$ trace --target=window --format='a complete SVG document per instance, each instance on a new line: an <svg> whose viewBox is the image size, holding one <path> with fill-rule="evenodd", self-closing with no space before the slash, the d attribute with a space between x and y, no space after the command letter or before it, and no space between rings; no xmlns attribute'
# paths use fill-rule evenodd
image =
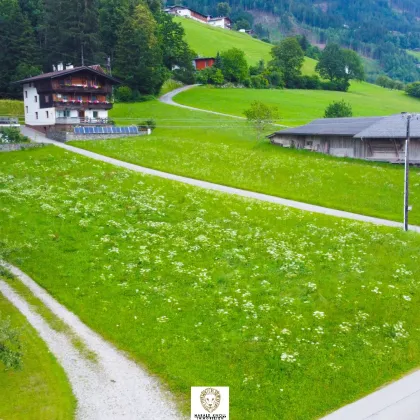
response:
<svg viewBox="0 0 420 420"><path fill-rule="evenodd" d="M49 103L49 95L45 95L45 103Z"/></svg>
<svg viewBox="0 0 420 420"><path fill-rule="evenodd" d="M92 102L97 101L97 99L96 95L92 95L92 100L91 98Z"/></svg>
<svg viewBox="0 0 420 420"><path fill-rule="evenodd" d="M94 119L98 118L98 111L93 111L93 118L96 118Z"/></svg>
<svg viewBox="0 0 420 420"><path fill-rule="evenodd" d="M28 113L29 112L28 107L27 105L25 108L26 109L26 113Z"/></svg>
<svg viewBox="0 0 420 420"><path fill-rule="evenodd" d="M35 95L34 98L35 103L39 102L38 101L38 96Z"/></svg>
<svg viewBox="0 0 420 420"><path fill-rule="evenodd" d="M46 111L46 117L48 120L49 116L49 111Z"/></svg>
<svg viewBox="0 0 420 420"><path fill-rule="evenodd" d="M35 112L35 117L38 121L38 112Z"/></svg>
<svg viewBox="0 0 420 420"><path fill-rule="evenodd" d="M28 97L28 93L29 92L25 91L25 96L26 100Z"/></svg>

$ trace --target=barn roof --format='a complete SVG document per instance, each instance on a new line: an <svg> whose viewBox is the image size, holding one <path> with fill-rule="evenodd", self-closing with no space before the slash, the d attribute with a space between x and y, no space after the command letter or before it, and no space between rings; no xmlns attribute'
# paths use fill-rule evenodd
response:
<svg viewBox="0 0 420 420"><path fill-rule="evenodd" d="M383 118L361 131L354 136L357 138L406 138L406 131L407 127L406 118L401 114L395 115ZM416 138L420 138L420 121L417 117L413 117L411 121L411 137Z"/></svg>
<svg viewBox="0 0 420 420"><path fill-rule="evenodd" d="M277 132L268 137L270 138L276 135L296 135L300 136L311 135L333 136L337 135L348 136L354 136L376 123L383 119L385 117L360 117L358 118L330 118L318 119L306 125L288 129Z"/></svg>

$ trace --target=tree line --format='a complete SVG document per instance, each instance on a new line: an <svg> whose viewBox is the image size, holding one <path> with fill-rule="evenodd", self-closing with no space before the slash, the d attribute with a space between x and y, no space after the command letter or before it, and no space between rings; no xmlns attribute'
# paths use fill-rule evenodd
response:
<svg viewBox="0 0 420 420"><path fill-rule="evenodd" d="M328 44L324 50L319 53L316 69L319 75L302 75L302 69L305 59L305 45L309 45L302 36L286 38L272 48L272 60L266 63L262 60L255 66L248 67L244 52L236 48L221 52L217 55L215 65L197 73L197 82L204 84L223 85L227 83L240 84L244 86L259 89L270 88L317 89L347 91L351 80L357 80L361 81L365 79L365 74L362 61L355 51L341 48L338 44Z"/></svg>
<svg viewBox="0 0 420 420"><path fill-rule="evenodd" d="M407 54L405 50L420 48L420 4L415 0L392 0L386 1L364 0L329 0L322 2L315 2L311 0L230 0L231 16L234 20L247 21L259 38L270 39L272 33L280 32L286 36L295 33L296 28L307 33L313 43L325 44L330 43L336 43L343 47L354 50L363 56L376 60L380 66L378 73L370 75L373 82L379 73L385 73L391 78L405 82L412 82L419 78L416 60ZM205 13L213 14L217 13L220 0L185 0L183 3ZM255 11L273 14L277 22L269 26L254 22ZM173 4L176 0L168 0L167 4Z"/></svg>
<svg viewBox="0 0 420 420"><path fill-rule="evenodd" d="M86 65L101 64L105 69L109 56L112 67L112 74L123 79L135 96L157 94L172 70L176 68L178 78L187 82L191 81L194 71L192 60L195 55L184 40L184 31L181 25L174 22L171 16L163 12L161 0L74 0L70 2L62 0L0 0L0 40L2 44L0 51L0 97L19 97L21 92L12 82L52 70L52 66L60 62L76 65Z"/></svg>

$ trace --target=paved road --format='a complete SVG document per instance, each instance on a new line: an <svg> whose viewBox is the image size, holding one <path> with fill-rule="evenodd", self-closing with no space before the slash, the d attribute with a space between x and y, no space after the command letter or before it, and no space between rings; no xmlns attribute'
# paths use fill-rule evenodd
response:
<svg viewBox="0 0 420 420"><path fill-rule="evenodd" d="M323 418L323 420L420 420L420 371L413 373L379 390L356 402L346 406L335 412Z"/></svg>
<svg viewBox="0 0 420 420"><path fill-rule="evenodd" d="M190 89L201 85L196 84L194 85L188 85L174 90L160 97L159 100L163 103L170 105L195 111L197 111L233 118L243 120L247 119L244 117L238 116L202 109L189 106L180 104L174 101L174 97L179 94ZM275 126L281 127L288 128L289 126L278 124L272 124Z"/></svg>
<svg viewBox="0 0 420 420"><path fill-rule="evenodd" d="M371 223L385 226L402 228L402 223L387 220L348 212L323 207L273 196L221 185L164 172L121 161L113 158L102 155L48 139L40 133L26 127L21 127L22 133L37 142L50 143L62 148L84 156L130 170L180 182L209 190L217 191L238 196L250 198L294 208L305 211L327 215L342 218ZM410 230L415 231L420 233L420 226L410 226Z"/></svg>

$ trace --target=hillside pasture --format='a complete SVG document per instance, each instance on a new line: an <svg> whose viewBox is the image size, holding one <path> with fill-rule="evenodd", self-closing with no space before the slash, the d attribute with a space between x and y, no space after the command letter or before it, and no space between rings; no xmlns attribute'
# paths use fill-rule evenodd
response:
<svg viewBox="0 0 420 420"><path fill-rule="evenodd" d="M260 60L264 60L266 63L272 59L270 52L273 45L254 38L247 34L215 27L194 21L190 19L178 17L174 19L183 26L186 34L185 38L193 50L200 56L214 56L218 53L235 47L243 50L250 65L256 65ZM316 60L306 57L302 71L305 74L311 75L315 73Z"/></svg>
<svg viewBox="0 0 420 420"><path fill-rule="evenodd" d="M200 384L217 384L231 387L231 417L243 416L248 419L272 419L317 418L329 411L360 397L420 364L420 319L416 309L420 303L419 266L420 237L416 234L292 210L281 206L230 196L124 170L50 146L42 149L4 154L0 163L0 204L3 211L1 246L3 258L19 266L91 327L132 356L167 383L187 412L190 387Z"/></svg>
<svg viewBox="0 0 420 420"><path fill-rule="evenodd" d="M244 121L173 107L154 101L136 104L118 104L112 112L112 118L119 123L131 123L155 117L157 128L151 136L100 141L71 142L72 145L136 164L172 173L313 204L392 220L401 221L403 196L403 167L394 165L371 163L359 160L338 158L301 150L286 149L271 145L267 140L258 142L252 128ZM410 214L411 223L420 224L420 171L412 167L411 199L413 210ZM273 132L279 127L272 127Z"/></svg>
<svg viewBox="0 0 420 420"><path fill-rule="evenodd" d="M409 96L401 91L394 91L367 83L352 82L349 92L337 92L318 90L267 90L245 89L221 89L209 87L198 87L179 94L173 99L178 103L195 107L239 116L243 116L244 110L248 108L252 101L258 100L268 104L278 106L281 118L280 123L289 126L296 126L306 124L314 119L323 117L325 109L331 102L343 100L351 104L353 111L353 116L384 116L404 112L420 112L420 100Z"/></svg>

